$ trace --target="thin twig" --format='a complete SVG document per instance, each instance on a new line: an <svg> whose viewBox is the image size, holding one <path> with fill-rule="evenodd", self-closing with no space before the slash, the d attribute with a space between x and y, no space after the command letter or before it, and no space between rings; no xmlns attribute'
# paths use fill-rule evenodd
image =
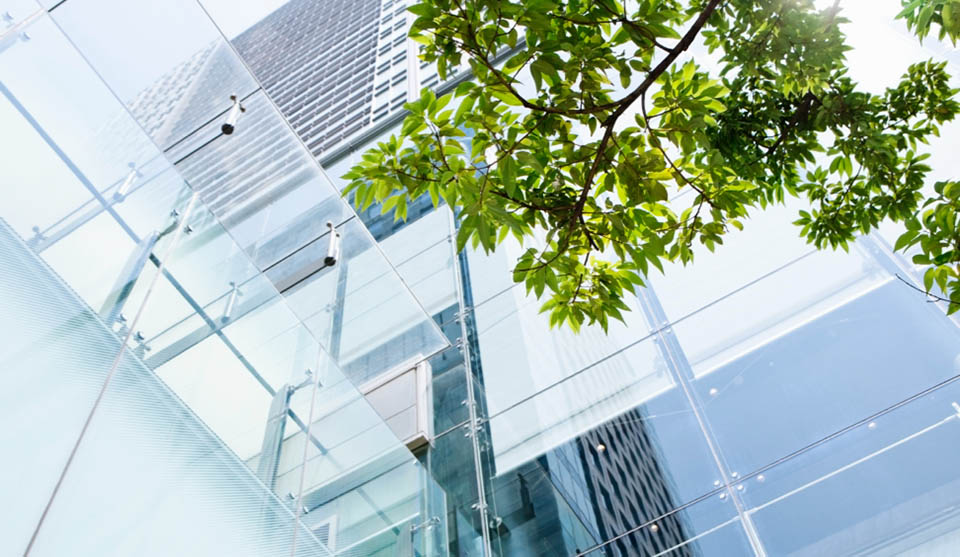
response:
<svg viewBox="0 0 960 557"><path fill-rule="evenodd" d="M896 278L911 288L926 295L931 299L926 300L931 303L934 303L938 301L945 302L949 304L960 304L960 301L956 301L938 296L918 287L902 277L898 274L895 274Z"/></svg>

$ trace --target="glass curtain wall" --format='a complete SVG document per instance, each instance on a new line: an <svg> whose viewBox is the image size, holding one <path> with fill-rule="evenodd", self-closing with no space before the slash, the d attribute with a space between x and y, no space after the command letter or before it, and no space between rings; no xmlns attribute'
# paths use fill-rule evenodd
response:
<svg viewBox="0 0 960 557"><path fill-rule="evenodd" d="M671 269L632 301L627 323L575 335L549 327L538 305L508 279L519 246L506 245L497 254L454 254L450 239L456 224L447 210L415 205L406 224L372 210L355 217L270 102L284 75L248 74L228 43L186 2L171 14L151 13L143 3L67 0L52 16L135 117L128 135L144 130L152 140L141 155L107 117L98 117L92 95L67 124L105 132L95 141L66 127L55 142L98 186L120 221L94 195L63 189L30 206L32 196L76 179L70 167L25 156L11 158L10 183L29 185L3 189L11 238L41 258L90 308L116 307L112 287L144 237L158 230L157 249L170 245L170 211L199 193L198 212L230 232L206 232L200 223L180 235L167 270L194 297L191 304L164 273L142 315L126 351L147 364L249 471L254 483L272 478L274 516L236 519L231 524L302 513L296 551L312 540L345 554L392 554L411 541L425 554L488 555L761 555L936 554L957 544L956 448L958 324L901 282L916 280L916 270L890 250L887 231L860 240L850 254L813 252L788 224L797 206L760 214L716 255L703 253L691 269ZM430 476L413 474L418 468L352 388L397 364L427 358L430 363L434 437L418 458ZM36 121L55 129L84 81L57 63L63 81L43 92L22 88ZM15 79L41 70L15 65L9 54L39 43L41 24L27 13L7 21L0 63L11 64L0 78L16 94ZM145 194L169 160L192 188L162 204ZM39 437L63 435L63 459L72 440L39 408L19 403ZM12 339L41 329L29 297L19 294L23 315L9 320ZM341 231L344 266L323 269L328 219ZM392 45L376 61L394 58L396 4L384 2L376 23ZM133 170L144 204L109 202ZM242 22L213 0L204 0L219 25L241 31L257 20ZM46 363L25 352L24 364L55 369L77 345L94 346L79 337ZM219 137L232 95L244 106L231 137ZM892 14L855 19L875 33L891 33ZM349 156L329 160L333 184L364 147L357 143ZM337 110L320 108L315 120L294 122L301 139L308 140L313 126ZM236 420L237 399L275 420ZM23 153L35 135L4 133L13 153ZM144 297L139 280L122 312L126 320ZM322 387L295 389L286 402L276 394L319 378ZM332 93L321 84L302 99L320 102ZM400 81L383 93L391 115ZM414 484L422 495L406 497L390 489ZM224 380L237 382L228 401L219 400ZM109 166L102 154L117 144L124 149ZM43 392L64 388L52 370ZM172 45L172 28L195 42ZM338 430L341 411L358 430ZM382 432L384 449L365 451ZM22 448L38 437L19 433ZM34 339L58 337L44 328Z"/></svg>
<svg viewBox="0 0 960 557"><path fill-rule="evenodd" d="M471 252L457 257L447 243L442 265L433 267L438 281L452 272L457 302L429 310L458 347L443 354L450 372L434 376L434 409L447 416L424 460L461 513L447 522L451 532L477 532L477 544L450 544L452 553L515 555L775 555L935 554L958 543L956 444L948 441L956 434L959 324L902 282L918 283L917 269L891 250L890 229L860 239L850 253L815 252L789 223L800 207L795 203L757 215L716 254L700 253L694 266L649 277L648 287L634 300L626 323L611 325L609 333L587 328L578 335L549 327L539 303L510 281L509 270L522 249L508 243L493 255ZM920 48L894 20L898 7L851 1L851 40L882 35L887 49L914 49L889 55L905 62L888 75L864 75L864 86L882 91L912 59L943 58L958 72L956 53L928 44ZM401 272L439 246L418 239L418 227L435 213L417 211L407 226L384 226L376 208L363 216ZM949 147L960 129L945 129L943 144L934 146L936 165L948 178L959 169ZM355 144L345 156L327 157L329 174L337 180L363 152L364 144ZM857 50L850 54L852 67L865 66L878 55ZM416 242L424 252L393 250Z"/></svg>
<svg viewBox="0 0 960 557"><path fill-rule="evenodd" d="M147 3L101 3L73 0L44 7L24 0L7 6L0 34L0 154L4 171L0 191L0 244L3 347L0 351L5 457L0 467L5 505L0 554L83 555L432 555L445 545L445 496L354 386L348 373L373 376L405 354L385 351L372 358L357 338L378 312L404 321L405 328L373 330L382 335L407 334L405 349L428 355L446 344L361 227L350 227L352 215L270 105L243 88L253 82L229 54L198 6L176 12L184 37L203 46L153 43L153 56L141 50L152 32L170 39L170 28L157 30ZM291 309L257 246L267 245L285 217L252 233L247 221L216 205L215 188L237 189L254 182L267 184L279 196L302 191L298 209L338 223L343 241L338 262L320 276L340 272L339 281L315 281L316 309L309 316ZM209 88L217 86L244 97L243 117L256 115L270 136L249 151L240 135L203 137L209 120L229 117L232 100ZM244 162L251 152L265 152L267 161L282 160L276 169ZM177 116L138 109L158 104ZM363 288L395 294L372 299ZM219 182L207 188L204 173L212 173ZM188 152L171 150L197 142ZM393 339L375 337L374 347ZM175 76L157 85L155 77Z"/></svg>

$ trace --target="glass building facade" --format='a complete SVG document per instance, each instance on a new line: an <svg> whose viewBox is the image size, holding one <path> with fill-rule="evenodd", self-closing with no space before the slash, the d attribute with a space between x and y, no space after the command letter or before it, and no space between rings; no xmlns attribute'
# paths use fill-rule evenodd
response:
<svg viewBox="0 0 960 557"><path fill-rule="evenodd" d="M797 238L791 204L758 214L716 254L702 253L691 268L670 268L627 301L633 311L607 331L553 329L509 271L521 248L506 242L496 253L454 252L455 218L449 210L418 199L402 223L375 207L358 214L340 194L340 177L369 145L398 127L405 103L423 87L450 88L416 57L404 0L277 0L260 11L224 0L0 0L0 419L1 555L601 556L953 555L960 546L960 323L902 282L917 282L919 270L890 248L895 229L860 238L849 253L817 252ZM865 33L904 37L887 12L853 4ZM956 52L911 46L923 55L944 58L958 75ZM960 172L956 157L934 157L939 172Z"/></svg>

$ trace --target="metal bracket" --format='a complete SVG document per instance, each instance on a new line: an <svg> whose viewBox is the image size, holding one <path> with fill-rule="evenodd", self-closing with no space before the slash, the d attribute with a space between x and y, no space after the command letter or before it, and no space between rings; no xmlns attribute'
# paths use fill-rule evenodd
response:
<svg viewBox="0 0 960 557"><path fill-rule="evenodd" d="M438 516L434 516L421 523L410 527L411 532L415 532L421 529L430 529L440 524L441 520Z"/></svg>

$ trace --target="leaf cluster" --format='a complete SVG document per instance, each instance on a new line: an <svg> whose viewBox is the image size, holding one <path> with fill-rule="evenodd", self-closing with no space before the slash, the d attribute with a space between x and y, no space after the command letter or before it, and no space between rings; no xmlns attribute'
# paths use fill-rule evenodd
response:
<svg viewBox="0 0 960 557"><path fill-rule="evenodd" d="M918 232L900 247L921 246L925 253L956 271L960 250L945 243L958 235L952 219L916 219L918 209L954 211L945 196L924 202L922 191L929 170L921 147L960 111L944 65L923 61L908 67L900 83L878 96L861 90L847 75L840 8L818 10L812 0L633 0L525 0L425 0L409 9L417 16L410 35L422 44L422 59L435 63L442 79L465 67L474 77L442 97L428 90L405 107L409 112L399 133L368 151L348 174L348 192L363 209L376 202L404 219L408 201L425 195L454 209L458 218L457 249L474 246L491 252L510 235L526 247L513 271L513 279L541 298L552 325L598 323L604 328L628 310L623 298L668 261L691 262L698 246L716 250L731 230L741 229L750 211L800 196L808 206L796 221L802 235L818 247L846 248L856 235L869 232L884 220L909 222ZM719 58L719 68L689 53L694 44ZM960 297L956 273L945 272L944 286Z"/></svg>

